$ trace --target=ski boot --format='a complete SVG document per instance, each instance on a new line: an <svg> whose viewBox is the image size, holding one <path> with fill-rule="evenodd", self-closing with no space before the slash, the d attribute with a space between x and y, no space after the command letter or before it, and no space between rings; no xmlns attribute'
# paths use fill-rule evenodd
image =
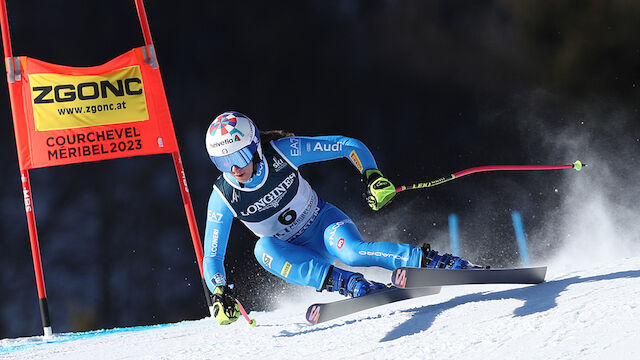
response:
<svg viewBox="0 0 640 360"><path fill-rule="evenodd" d="M421 267L432 268L455 269L482 269L485 267L472 264L468 261L456 256L446 253L441 255L436 251L431 249L429 244L425 243L421 248L423 253L422 258L422 263Z"/></svg>
<svg viewBox="0 0 640 360"><path fill-rule="evenodd" d="M322 290L326 290L330 292L337 291L341 294L350 297L358 297L363 296L373 290L387 287L386 285L376 282L366 280L362 273L355 273L332 266L331 267L323 285Z"/></svg>

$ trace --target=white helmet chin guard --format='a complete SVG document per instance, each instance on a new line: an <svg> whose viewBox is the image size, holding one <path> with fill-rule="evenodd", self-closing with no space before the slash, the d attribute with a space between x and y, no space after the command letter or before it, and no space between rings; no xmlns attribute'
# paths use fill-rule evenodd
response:
<svg viewBox="0 0 640 360"><path fill-rule="evenodd" d="M233 166L240 168L244 168L252 162L254 154L257 150L259 156L262 157L259 132L254 123L246 116L237 112L226 112L216 117L208 129L206 134L205 143L208 153L212 161L219 170L223 172L230 172Z"/></svg>

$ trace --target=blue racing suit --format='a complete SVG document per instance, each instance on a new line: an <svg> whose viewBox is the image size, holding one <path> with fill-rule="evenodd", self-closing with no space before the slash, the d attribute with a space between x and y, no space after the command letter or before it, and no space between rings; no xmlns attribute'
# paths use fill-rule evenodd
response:
<svg viewBox="0 0 640 360"><path fill-rule="evenodd" d="M237 218L259 238L255 246L254 253L259 263L269 272L291 283L313 287L320 290L333 262L337 259L350 266L377 266L392 270L401 266L420 267L422 252L419 247L389 242L365 242L351 219L336 207L322 200L298 171L299 165L345 157L362 173L368 169L378 169L371 153L363 143L355 139L341 136L322 136L317 137L286 137L271 142L263 148L262 162L256 164L255 173L247 183L239 184L229 173L223 173L216 181L208 203L204 248L203 270L208 287L213 291L217 285L226 285L224 259L233 217Z"/></svg>

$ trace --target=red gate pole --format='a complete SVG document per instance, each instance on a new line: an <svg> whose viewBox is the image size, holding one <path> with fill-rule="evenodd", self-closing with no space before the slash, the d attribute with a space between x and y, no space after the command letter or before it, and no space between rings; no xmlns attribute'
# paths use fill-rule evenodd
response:
<svg viewBox="0 0 640 360"><path fill-rule="evenodd" d="M190 196L185 173L180 154L179 152L174 152L172 155L179 183L185 211L187 218L191 236L200 272L203 289L210 315L213 316L214 311L210 293L205 281L203 269L203 250L193 208L192 202Z"/></svg>
<svg viewBox="0 0 640 360"><path fill-rule="evenodd" d="M211 296L204 278L203 265L203 250L192 204L187 183L186 176L179 151L172 152L172 156L181 193L192 240L200 273L204 292L207 304L211 315L213 316L213 306L211 300ZM157 65L156 57L147 17L143 2L143 0L134 0L143 34L148 55L152 62Z"/></svg>
<svg viewBox="0 0 640 360"><path fill-rule="evenodd" d="M50 337L52 333L43 272L38 238L34 212L34 205L28 169L23 169L23 167L19 157L20 171L23 195L28 227L32 257L36 281L44 337ZM14 96L12 83L16 81L16 78L21 78L19 73L14 73L18 59L13 58L9 28L6 4L5 0L0 0L0 21L5 59L5 64L7 71L7 79L10 95L12 114L16 114L16 111L21 111L21 109L15 109L13 101ZM18 131L14 120L14 130L17 139Z"/></svg>

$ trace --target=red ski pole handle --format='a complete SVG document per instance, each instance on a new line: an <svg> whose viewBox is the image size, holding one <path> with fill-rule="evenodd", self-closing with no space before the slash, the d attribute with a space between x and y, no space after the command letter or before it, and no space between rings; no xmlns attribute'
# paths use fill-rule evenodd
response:
<svg viewBox="0 0 640 360"><path fill-rule="evenodd" d="M467 169L433 180L410 185L400 186L396 188L396 193L397 193L407 190L414 189L429 188L461 177L467 175L480 172L499 171L520 171L549 170L572 169L579 171L586 165L578 160L572 164L564 165L494 165L475 167Z"/></svg>

